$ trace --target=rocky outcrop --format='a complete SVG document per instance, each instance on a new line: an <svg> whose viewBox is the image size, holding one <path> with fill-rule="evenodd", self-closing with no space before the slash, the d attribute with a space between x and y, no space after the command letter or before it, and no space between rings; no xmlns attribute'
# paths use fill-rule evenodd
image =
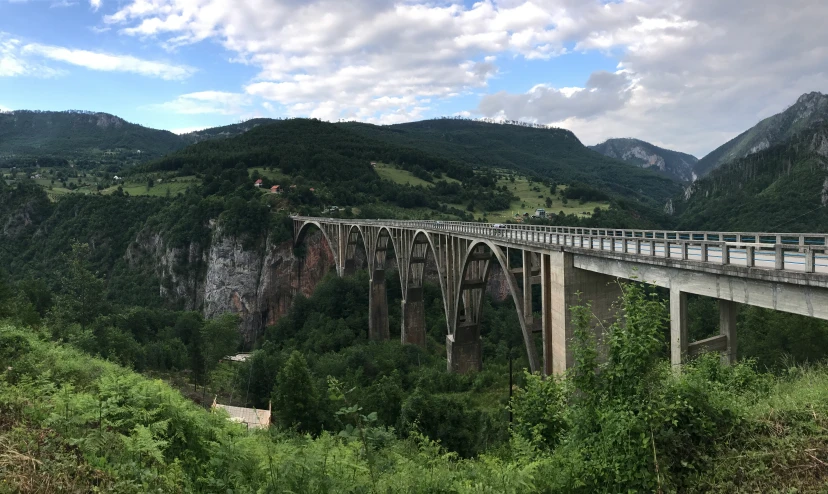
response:
<svg viewBox="0 0 828 494"><path fill-rule="evenodd" d="M606 156L624 161L643 168L655 169L680 181L688 182L693 180L693 167L698 160L694 156L662 148L638 139L624 138L614 138L594 146L590 146L591 149Z"/></svg>

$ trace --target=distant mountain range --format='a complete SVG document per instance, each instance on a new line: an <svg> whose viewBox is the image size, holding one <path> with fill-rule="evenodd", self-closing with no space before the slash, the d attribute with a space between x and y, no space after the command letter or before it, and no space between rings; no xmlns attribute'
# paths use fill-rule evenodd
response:
<svg viewBox="0 0 828 494"><path fill-rule="evenodd" d="M237 124L208 129L179 136L166 130L158 130L127 122L122 118L105 113L82 111L20 111L0 112L0 158L19 157L58 157L68 159L88 159L104 153L117 153L134 161L145 161L159 157L192 144L209 139L233 137L262 124L271 123L272 119L255 119Z"/></svg>
<svg viewBox="0 0 828 494"><path fill-rule="evenodd" d="M818 92L805 93L797 99L796 103L780 113L762 120L758 124L744 132L707 155L696 163L694 171L700 178L725 163L753 154L789 140L801 132L811 127L828 122L828 96Z"/></svg>
<svg viewBox="0 0 828 494"><path fill-rule="evenodd" d="M693 180L693 167L699 160L695 156L662 148L641 140L632 138L614 138L593 146L589 146L590 149L609 157L619 159L636 165L640 167L657 170L679 181L689 182Z"/></svg>

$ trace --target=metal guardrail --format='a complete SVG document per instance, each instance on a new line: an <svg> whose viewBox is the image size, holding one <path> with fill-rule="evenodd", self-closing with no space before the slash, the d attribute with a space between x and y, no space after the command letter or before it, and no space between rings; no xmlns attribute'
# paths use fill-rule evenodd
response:
<svg viewBox="0 0 828 494"><path fill-rule="evenodd" d="M828 273L828 234L686 231L618 229L482 223L450 221L394 220L345 220L329 218L294 216L296 220L334 223L426 229L431 231L455 233L536 246L555 245L649 257L657 257L718 264L809 273Z"/></svg>

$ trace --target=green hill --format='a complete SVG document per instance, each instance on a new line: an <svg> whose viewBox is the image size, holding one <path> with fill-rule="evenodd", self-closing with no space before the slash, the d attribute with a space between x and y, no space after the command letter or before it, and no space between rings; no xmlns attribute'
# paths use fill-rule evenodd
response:
<svg viewBox="0 0 828 494"><path fill-rule="evenodd" d="M534 127L455 119L436 119L388 126L380 126L358 123L343 123L339 125L362 135L386 142L413 148L472 166L518 170L548 178L560 183L582 182L627 197L656 203L660 206L680 189L678 183L660 174L603 156L585 147L572 132L563 129Z"/></svg>
<svg viewBox="0 0 828 494"><path fill-rule="evenodd" d="M14 158L54 156L66 159L85 158L110 152L125 155L134 160L144 160L158 157L186 145L180 137L168 131L152 129L128 122L111 114L80 111L46 112L21 110L10 112L0 112L0 159L7 161Z"/></svg>
<svg viewBox="0 0 828 494"><path fill-rule="evenodd" d="M678 227L682 229L805 232L828 232L828 161L828 124L823 124L798 134L783 143L725 164L695 182L687 191L684 198L676 201L677 209L680 213Z"/></svg>

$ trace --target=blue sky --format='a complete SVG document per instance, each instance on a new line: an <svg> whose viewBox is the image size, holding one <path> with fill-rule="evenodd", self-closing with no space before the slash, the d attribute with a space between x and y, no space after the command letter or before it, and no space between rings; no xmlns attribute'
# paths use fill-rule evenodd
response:
<svg viewBox="0 0 828 494"><path fill-rule="evenodd" d="M828 36L818 20L828 17L828 5L818 0L792 0L783 6L771 0L692 1L490 0L480 2L357 0L0 0L0 110L25 109L55 110L80 109L108 112L147 126L178 131L221 125L253 117L310 116L329 120L350 119L386 124L446 115L523 120L571 128L587 145L612 137L635 137L701 156L764 117L784 109L802 92L828 90L826 70L828 55L814 46L828 46Z"/></svg>

